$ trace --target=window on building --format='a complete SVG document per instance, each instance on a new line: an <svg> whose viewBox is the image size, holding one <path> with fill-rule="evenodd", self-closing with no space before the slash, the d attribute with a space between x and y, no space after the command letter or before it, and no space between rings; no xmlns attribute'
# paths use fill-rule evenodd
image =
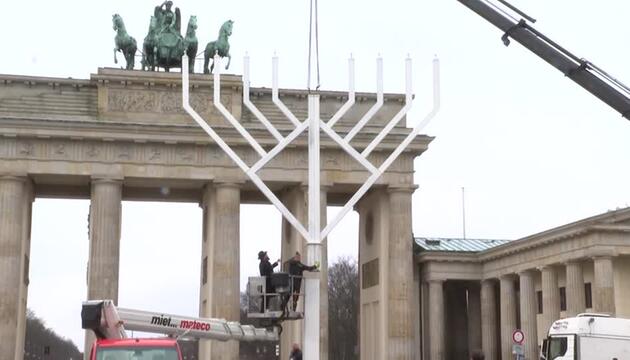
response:
<svg viewBox="0 0 630 360"><path fill-rule="evenodd" d="M566 296L566 289L565 287L561 287L559 288L560 296L560 310L562 311L566 311L567 307Z"/></svg>
<svg viewBox="0 0 630 360"><path fill-rule="evenodd" d="M537 294L537 312L538 314L542 314L543 312L543 302L542 291L537 291L536 296Z"/></svg>
<svg viewBox="0 0 630 360"><path fill-rule="evenodd" d="M591 283L586 283L584 284L585 288L585 307L588 308L592 308L592 294Z"/></svg>

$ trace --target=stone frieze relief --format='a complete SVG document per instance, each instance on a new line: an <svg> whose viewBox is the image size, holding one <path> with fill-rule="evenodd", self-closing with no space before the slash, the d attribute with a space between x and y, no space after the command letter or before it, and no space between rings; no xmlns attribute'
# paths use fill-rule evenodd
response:
<svg viewBox="0 0 630 360"><path fill-rule="evenodd" d="M126 141L116 141L45 139L38 139L4 138L0 137L0 159L48 161L47 160L94 163L145 164L151 164L171 166L196 166L237 167L218 147L208 145L194 144L137 143ZM290 148L277 155L264 169L297 169L306 170L308 165L308 153L302 149ZM363 167L348 155L339 150L323 150L322 155L322 167L327 170L352 171L364 171ZM391 171L412 173L413 163L411 156L403 156L391 166ZM250 166L258 160L259 156L253 149L245 147L234 147L235 152ZM385 156L377 153L370 158L376 163L382 162ZM401 179L401 184L408 181Z"/></svg>
<svg viewBox="0 0 630 360"><path fill-rule="evenodd" d="M177 91L158 91L144 90L122 89L108 89L107 94L107 112L144 113L179 114L185 115L182 105L182 100L181 93ZM190 101L191 105L198 113L207 114L219 115L212 103L212 94L208 92L190 93ZM229 109L232 107L232 96L229 94L222 94L221 99L223 105Z"/></svg>

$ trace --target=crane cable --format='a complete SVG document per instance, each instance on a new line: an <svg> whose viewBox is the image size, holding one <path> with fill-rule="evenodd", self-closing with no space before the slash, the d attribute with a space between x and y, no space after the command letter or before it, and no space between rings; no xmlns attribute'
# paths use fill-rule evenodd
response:
<svg viewBox="0 0 630 360"><path fill-rule="evenodd" d="M308 62L308 79L307 88L310 93L311 87L311 73L312 63L313 33L313 23L315 28L315 53L316 61L317 83L315 90L319 90L320 86L320 74L319 57L318 42L319 44L318 35L318 0L310 0L309 25L309 39ZM313 17L315 18L314 23L313 22Z"/></svg>

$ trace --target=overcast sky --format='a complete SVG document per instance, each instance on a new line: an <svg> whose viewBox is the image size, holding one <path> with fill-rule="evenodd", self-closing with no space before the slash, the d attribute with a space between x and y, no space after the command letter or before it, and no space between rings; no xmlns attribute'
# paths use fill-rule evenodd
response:
<svg viewBox="0 0 630 360"><path fill-rule="evenodd" d="M630 204L630 122L516 43L505 49L497 29L454 0L320 1L319 17L322 89L347 90L346 60L351 53L356 60L357 90L375 91L375 58L380 53L384 57L385 92L404 92L404 59L408 54L414 59L414 91L418 97L408 121L414 123L428 111L431 101L431 59L437 54L442 66L442 109L425 133L436 137L429 150L416 161L416 182L421 187L414 195L414 235L454 237L462 236L461 187L466 187L467 237L514 239ZM120 13L131 35L142 43L155 1L21 1L4 2L0 31L4 34L0 73L85 78L99 67L114 67L111 14ZM119 302L122 306L193 315L197 313L202 213L196 204L123 203ZM236 21L231 39L232 73L242 74L242 58L247 50L251 58L252 86L271 86L271 58L276 51L280 59L280 87L305 88L308 44L308 0L206 1L175 1L182 11L184 26L190 15L197 15L200 46L216 38L219 26L228 18ZM29 305L48 325L83 348L83 333L80 329L80 303L86 295L87 229L88 201L38 200L34 203ZM627 25L630 3L617 0L514 0L514 4L539 20L534 26L580 57L584 57L630 84L630 31ZM280 216L268 206L241 206L241 283L256 270L255 253L262 248L279 255ZM330 237L330 258L356 254L357 215L352 213ZM158 261L168 255L169 267ZM172 258L182 259L173 267Z"/></svg>

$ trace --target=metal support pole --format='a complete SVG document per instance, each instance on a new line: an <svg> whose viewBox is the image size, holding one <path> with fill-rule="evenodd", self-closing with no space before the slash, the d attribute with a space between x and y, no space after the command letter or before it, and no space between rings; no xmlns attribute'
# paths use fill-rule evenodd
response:
<svg viewBox="0 0 630 360"><path fill-rule="evenodd" d="M321 244L320 203L321 197L320 174L320 128L319 95L310 93L308 97L309 125L308 154L309 158L308 211L309 238L307 244L307 264L321 264ZM304 326L304 360L320 360L320 280L319 276L307 276L305 280L305 303Z"/></svg>

